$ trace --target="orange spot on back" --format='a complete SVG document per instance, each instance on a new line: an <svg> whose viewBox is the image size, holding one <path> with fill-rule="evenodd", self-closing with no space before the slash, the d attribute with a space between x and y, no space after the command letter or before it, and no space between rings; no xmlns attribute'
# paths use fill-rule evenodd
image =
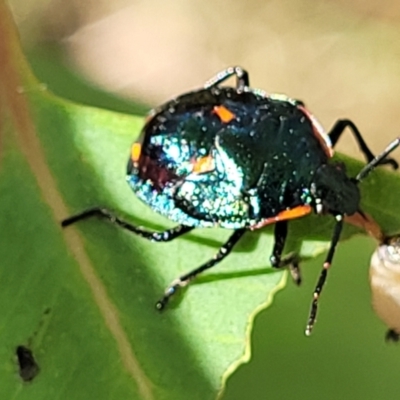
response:
<svg viewBox="0 0 400 400"><path fill-rule="evenodd" d="M212 157L208 155L208 156L203 157L195 161L193 165L193 173L202 173L209 172L215 169L214 161Z"/></svg>
<svg viewBox="0 0 400 400"><path fill-rule="evenodd" d="M234 113L233 113L228 109L224 106L214 106L213 111L220 119L223 123L228 123L234 119L236 117Z"/></svg>
<svg viewBox="0 0 400 400"><path fill-rule="evenodd" d="M134 163L138 162L140 157L142 147L140 143L135 143L132 145L131 152L131 158Z"/></svg>
<svg viewBox="0 0 400 400"><path fill-rule="evenodd" d="M259 229L267 225L279 222L280 221L298 218L309 214L312 210L311 206L307 205L301 205L291 209L285 210L279 213L275 216L267 219L251 227L250 229L253 230Z"/></svg>

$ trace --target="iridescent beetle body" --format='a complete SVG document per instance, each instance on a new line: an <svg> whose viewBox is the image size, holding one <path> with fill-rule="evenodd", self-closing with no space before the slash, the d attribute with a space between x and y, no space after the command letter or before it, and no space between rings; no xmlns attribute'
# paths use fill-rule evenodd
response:
<svg viewBox="0 0 400 400"><path fill-rule="evenodd" d="M196 227L207 227L218 226L229 229L252 228L275 222L280 219L294 218L286 211L300 207L299 216L309 213L313 202L312 185L316 171L329 160L333 153L329 138L311 116L300 102L284 97L273 97L257 92L215 87L185 94L157 109L144 128L139 142L134 144L131 158L129 163L127 180L137 196L155 210L178 223Z"/></svg>
<svg viewBox="0 0 400 400"><path fill-rule="evenodd" d="M327 134L302 102L280 95L268 95L264 92L250 87L247 72L239 67L231 67L219 73L201 89L183 95L162 105L151 112L139 139L132 147L127 170L127 181L137 196L154 210L180 225L162 232L153 232L121 220L105 208L93 208L64 220L63 227L93 215L102 217L138 235L153 241L170 241L198 227L220 227L235 230L212 259L174 280L156 305L159 310L163 309L174 294L202 272L216 265L227 256L246 231L274 224L274 244L270 260L274 268L290 267L298 284L300 280L297 258L292 255L282 256L287 234L289 220L307 215L311 212L332 216L336 222L329 251L314 293L306 334L310 334L315 321L319 298L341 233L344 217L355 215L362 224L366 217L359 208L360 198L358 184L376 165L388 163L397 168L397 162L386 157L400 144L397 138L377 158L372 154L354 123L349 120L339 120ZM332 160L333 148L346 127L350 128L368 162L356 177L348 177L344 165ZM231 76L236 76L236 87L226 87L219 85Z"/></svg>

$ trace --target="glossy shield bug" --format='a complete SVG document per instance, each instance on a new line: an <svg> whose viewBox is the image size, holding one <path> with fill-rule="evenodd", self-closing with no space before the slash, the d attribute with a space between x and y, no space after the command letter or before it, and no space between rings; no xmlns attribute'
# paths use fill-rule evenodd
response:
<svg viewBox="0 0 400 400"><path fill-rule="evenodd" d="M344 217L358 214L364 218L359 206L360 196L358 184L376 165L389 163L395 168L399 167L394 160L385 158L400 144L397 138L378 158L372 154L354 123L349 120L338 120L328 134L301 102L281 95L270 95L249 86L248 72L239 67L230 67L209 80L202 89L184 94L155 109L151 112L139 139L132 147L127 169L127 181L137 196L154 210L180 224L174 228L161 232L151 232L120 219L104 208L93 208L62 221L63 227L90 216L101 216L138 235L157 242L170 241L198 227L219 227L235 230L211 260L173 281L157 304L159 310L164 308L173 294L202 272L214 266L224 259L247 230L254 230L275 223L274 236L275 240L270 261L274 268L291 267L299 281L296 258L292 256L282 257L288 228L288 221L312 213L331 215L336 221L329 250L314 292L306 333L310 334L316 318L318 302L342 229ZM343 163L332 162L333 148L346 128L350 129L368 163L356 177L348 177ZM231 76L236 78L236 87L226 87L220 85Z"/></svg>

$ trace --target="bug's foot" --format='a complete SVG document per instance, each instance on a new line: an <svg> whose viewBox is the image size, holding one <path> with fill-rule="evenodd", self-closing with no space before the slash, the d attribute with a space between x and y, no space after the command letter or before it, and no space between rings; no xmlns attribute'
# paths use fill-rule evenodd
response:
<svg viewBox="0 0 400 400"><path fill-rule="evenodd" d="M392 158L385 158L387 159L383 159L378 165L385 165L389 164L394 170L397 170L399 167L399 165L397 161Z"/></svg>
<svg viewBox="0 0 400 400"><path fill-rule="evenodd" d="M304 332L306 336L310 336L313 330L315 322L315 318L314 320L309 322L306 327L305 332Z"/></svg>
<svg viewBox="0 0 400 400"><path fill-rule="evenodd" d="M299 264L300 260L297 254L291 253L280 259L273 255L269 258L271 263L274 268L288 268L292 277L292 278L296 285L300 285L302 280L300 268Z"/></svg>
<svg viewBox="0 0 400 400"><path fill-rule="evenodd" d="M294 257L294 258L292 261L289 265L289 270L293 280L296 285L298 286L300 285L302 281L301 272L299 264L299 261L297 257Z"/></svg>
<svg viewBox="0 0 400 400"><path fill-rule="evenodd" d="M315 291L314 293L310 311L307 325L305 330L305 334L306 336L310 336L314 327L314 325L316 321L317 312L318 308L319 292Z"/></svg>
<svg viewBox="0 0 400 400"><path fill-rule="evenodd" d="M164 295L156 304L156 309L160 311L163 311L168 303L171 297L181 288L187 285L188 281L178 279L174 281L173 281L169 287L165 290Z"/></svg>
<svg viewBox="0 0 400 400"><path fill-rule="evenodd" d="M93 216L103 216L108 218L111 220L116 218L110 213L107 209L99 207L92 207L94 208L87 209L80 213L71 216L61 221L61 225L63 228L75 223L76 222L80 221Z"/></svg>
<svg viewBox="0 0 400 400"><path fill-rule="evenodd" d="M400 338L399 332L398 334L395 330L391 329L389 329L386 333L385 338L386 342L398 342Z"/></svg>

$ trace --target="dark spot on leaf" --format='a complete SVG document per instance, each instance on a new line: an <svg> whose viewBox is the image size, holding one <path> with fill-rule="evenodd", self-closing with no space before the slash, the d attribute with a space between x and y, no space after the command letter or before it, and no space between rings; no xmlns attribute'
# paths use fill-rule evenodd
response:
<svg viewBox="0 0 400 400"><path fill-rule="evenodd" d="M16 353L19 369L19 374L23 381L26 382L32 381L39 373L39 367L34 358L32 351L28 348L21 345L16 348Z"/></svg>

